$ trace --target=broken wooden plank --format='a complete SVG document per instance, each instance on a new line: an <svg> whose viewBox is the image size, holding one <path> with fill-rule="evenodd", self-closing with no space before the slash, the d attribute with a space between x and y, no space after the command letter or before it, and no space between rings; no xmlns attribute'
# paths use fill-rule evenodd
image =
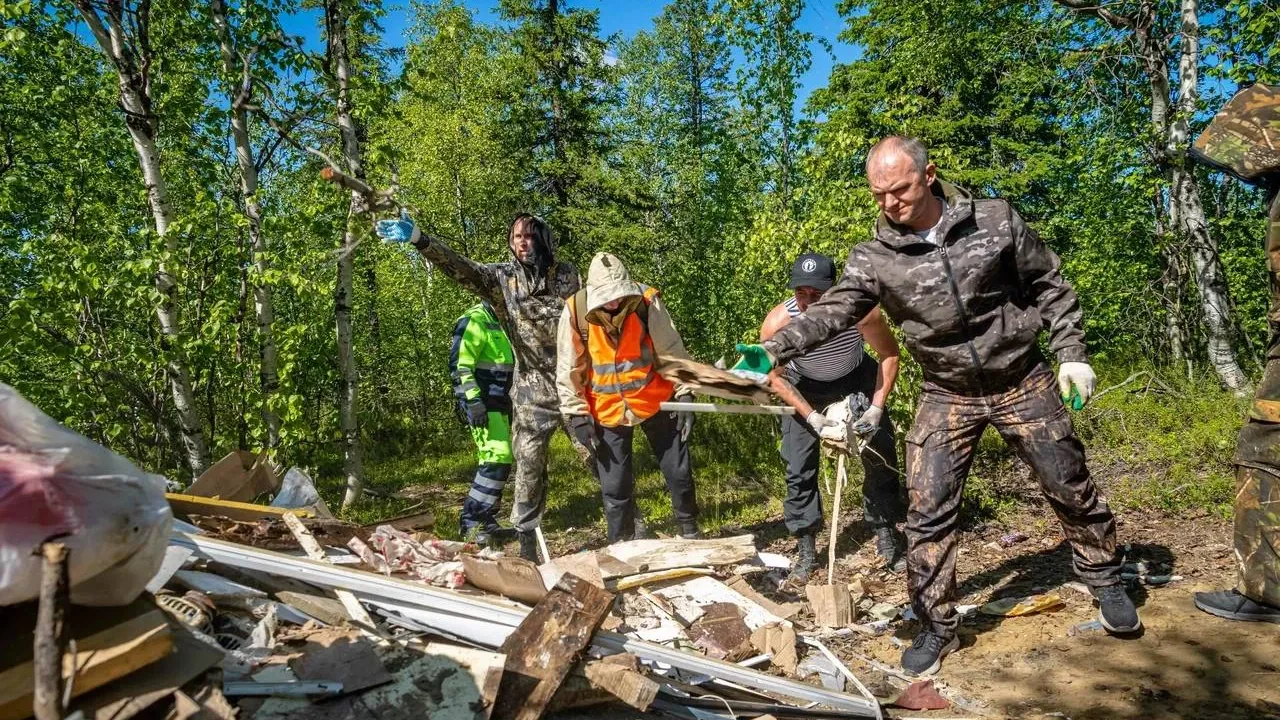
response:
<svg viewBox="0 0 1280 720"><path fill-rule="evenodd" d="M694 576L706 576L713 575L715 571L710 568L686 567L681 567L625 577L613 580L606 581L605 588L616 592L623 592L643 585Z"/></svg>
<svg viewBox="0 0 1280 720"><path fill-rule="evenodd" d="M787 622L747 598L713 577L698 577L691 580L658 589L654 594L670 602L677 613L690 622L696 621L702 614L707 606L718 603L727 603L741 608L744 613L744 622L749 630L754 630L771 622Z"/></svg>
<svg viewBox="0 0 1280 720"><path fill-rule="evenodd" d="M802 609L802 603L798 602L782 603L777 603L760 593L744 578L740 576L734 576L725 583L731 589L764 608L767 611L783 619L788 619Z"/></svg>
<svg viewBox="0 0 1280 720"><path fill-rule="evenodd" d="M611 606L614 595L572 574L566 574L530 612L503 644L499 651L506 655L505 671L493 716L499 720L536 720L542 715L555 692Z"/></svg>
<svg viewBox="0 0 1280 720"><path fill-rule="evenodd" d="M678 539L657 539L635 540L616 543L596 553L603 579L608 580L624 576L682 567L699 567L738 564L756 557L757 553L753 536L748 534L725 538L692 540Z"/></svg>
<svg viewBox="0 0 1280 720"><path fill-rule="evenodd" d="M180 517L188 517L192 515L217 516L243 521L253 522L265 518L279 518L289 511L303 517L314 517L314 512L307 509L290 510L244 502L232 501L175 493L166 493L165 495L174 514Z"/></svg>
<svg viewBox="0 0 1280 720"><path fill-rule="evenodd" d="M322 562L326 561L326 554L324 550L294 513L287 511L281 514L281 518L310 558ZM345 590L335 590L335 594L354 622L372 633L377 625L368 613L352 593Z"/></svg>
<svg viewBox="0 0 1280 720"><path fill-rule="evenodd" d="M82 712L86 720L128 720L161 701L172 696L174 692L219 662L223 657L223 653L197 639L181 625L171 619L170 626L174 649L163 661L153 663L132 674L101 687L74 700L69 710ZM198 696L192 698L199 701Z"/></svg>
<svg viewBox="0 0 1280 720"><path fill-rule="evenodd" d="M287 591L276 591L275 596L279 601L296 609L323 623L331 625L339 625L345 622L348 616L345 608L340 601L310 593Z"/></svg>
<svg viewBox="0 0 1280 720"><path fill-rule="evenodd" d="M388 525L395 529L405 532L411 533L419 531L433 529L435 522L434 512L428 511L415 511L391 518L363 525L362 527L372 530L379 526Z"/></svg>
<svg viewBox="0 0 1280 720"><path fill-rule="evenodd" d="M172 648L170 630L162 610L152 608L90 635L77 638L74 651L62 655L62 677L71 687L72 697L76 697L136 671L166 656ZM0 673L0 720L20 720L31 715L35 674L34 662L28 660ZM74 634L76 626L73 618L69 627Z"/></svg>

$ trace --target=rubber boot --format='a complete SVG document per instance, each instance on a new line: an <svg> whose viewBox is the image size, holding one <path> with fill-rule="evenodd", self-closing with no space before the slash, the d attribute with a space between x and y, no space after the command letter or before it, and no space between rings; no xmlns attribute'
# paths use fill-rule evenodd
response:
<svg viewBox="0 0 1280 720"><path fill-rule="evenodd" d="M806 585L816 564L816 535L811 532L797 536L797 546L796 555L788 581L801 585Z"/></svg>
<svg viewBox="0 0 1280 720"><path fill-rule="evenodd" d="M520 547L519 554L520 558L537 564L539 563L538 552L538 545L535 533L532 531L519 531L518 534Z"/></svg>

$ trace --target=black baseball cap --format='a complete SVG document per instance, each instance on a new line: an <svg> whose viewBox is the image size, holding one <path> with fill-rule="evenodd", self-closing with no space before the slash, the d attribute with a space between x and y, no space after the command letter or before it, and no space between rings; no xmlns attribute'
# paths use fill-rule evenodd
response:
<svg viewBox="0 0 1280 720"><path fill-rule="evenodd" d="M806 253L799 256L794 263L791 272L791 278L788 288L793 289L804 286L812 287L825 292L835 284L836 270L834 263L828 256L818 253Z"/></svg>

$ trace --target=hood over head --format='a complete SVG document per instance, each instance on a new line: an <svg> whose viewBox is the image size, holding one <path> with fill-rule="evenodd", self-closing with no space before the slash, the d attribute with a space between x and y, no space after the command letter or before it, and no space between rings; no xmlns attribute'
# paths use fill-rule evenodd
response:
<svg viewBox="0 0 1280 720"><path fill-rule="evenodd" d="M527 213L520 213L511 222L508 229L508 246L509 250L520 265L538 276L542 275L555 264L555 244L553 235L549 226L541 217ZM534 251L532 259L527 262L519 257L511 246L512 233L518 223L526 220L530 223L534 234Z"/></svg>
<svg viewBox="0 0 1280 720"><path fill-rule="evenodd" d="M595 255L590 264L585 284L587 308L589 312L599 309L608 302L629 297L638 297L643 295L645 288L632 280L629 271L618 257L610 253L600 252Z"/></svg>

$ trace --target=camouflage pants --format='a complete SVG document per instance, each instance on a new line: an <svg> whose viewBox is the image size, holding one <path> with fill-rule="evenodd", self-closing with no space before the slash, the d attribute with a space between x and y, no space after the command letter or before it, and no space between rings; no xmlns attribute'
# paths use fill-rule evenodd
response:
<svg viewBox="0 0 1280 720"><path fill-rule="evenodd" d="M1268 361L1247 420L1240 432L1235 458L1237 466L1236 483L1234 540L1240 578L1238 590L1252 600L1280 607L1280 358L1272 357ZM1272 355L1279 345L1273 337Z"/></svg>
<svg viewBox="0 0 1280 720"><path fill-rule="evenodd" d="M512 430L512 453L514 457L514 478L512 522L518 530L529 531L539 526L545 506L548 486L548 449L552 436L557 428L562 428L572 441L575 448L591 472L595 475L595 461L590 450L577 441L566 426L556 406L517 402L514 411Z"/></svg>
<svg viewBox="0 0 1280 720"><path fill-rule="evenodd" d="M1058 393L1055 379L1048 366L1040 365L1012 390L985 396L957 395L927 382L914 423L907 437L906 457L909 500L906 529L908 544L908 583L913 609L928 631L950 638L959 622L954 607L956 584L956 533L963 489L978 441L990 423L1032 469L1062 525L1065 537L1072 545L1074 570L1086 584L1099 587L1119 583L1120 560L1116 553L1115 518L1089 477L1083 448Z"/></svg>

